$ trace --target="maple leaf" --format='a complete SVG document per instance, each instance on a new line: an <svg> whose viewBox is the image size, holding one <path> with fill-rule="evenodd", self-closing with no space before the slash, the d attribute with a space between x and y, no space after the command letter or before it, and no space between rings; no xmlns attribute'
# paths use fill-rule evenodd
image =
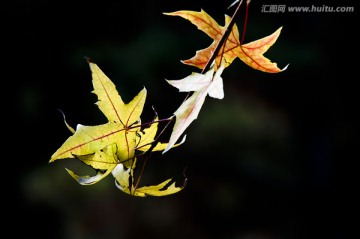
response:
<svg viewBox="0 0 360 239"><path fill-rule="evenodd" d="M79 160L97 170L97 174L94 176L79 176L69 169L65 168L70 175L81 185L89 185L94 184L107 176L111 173L118 163L116 155L116 144L110 144L103 149L98 151L93 154L87 155L82 155L74 156Z"/></svg>
<svg viewBox="0 0 360 239"><path fill-rule="evenodd" d="M69 158L75 158L96 170L96 176L80 176L68 169L66 169L69 174L82 185L89 185L94 184L108 175L120 164L128 168L134 169L136 165L136 150L144 151L149 150L151 143L153 142L157 132L157 122L151 123L149 127L141 130L140 117L142 113L147 93L145 88L140 91L129 103L125 104L118 93L115 86L112 82L101 70L95 63L89 62L90 67L92 74L92 81L94 89L92 92L98 96L98 100L96 104L109 121L104 124L93 126L86 126L78 124L75 130L67 123L63 114L66 127L73 133L51 157L50 163L60 159ZM164 149L167 145L166 143L161 143L151 149L157 151Z"/></svg>
<svg viewBox="0 0 360 239"><path fill-rule="evenodd" d="M84 126L79 124L74 134L51 157L50 162L62 158L72 158L76 155L87 155L92 154L102 149L106 146L113 143L117 144L117 157L120 163L126 161L134 157L134 149L136 145L136 132L138 132L140 127L139 120L142 112L146 97L146 89L141 90L139 94L129 103L125 104L118 93L115 86L112 82L99 68L96 64L89 62L92 73L92 80L94 88L93 92L98 96L97 104L99 108L107 118L109 122L105 124L97 126Z"/></svg>
<svg viewBox="0 0 360 239"><path fill-rule="evenodd" d="M141 140L136 148L136 150L138 150L144 152L148 151L151 147L153 151L162 151L167 148L169 143L165 143L159 142L153 147L152 148L152 143L154 143L154 139L157 133L158 125L158 117L156 117L150 127L144 129L138 132L138 136L139 136ZM168 147L175 147L179 146L183 143L185 142L186 137L184 136L181 142Z"/></svg>
<svg viewBox="0 0 360 239"><path fill-rule="evenodd" d="M164 196L176 193L180 191L185 187L185 183L180 187L176 187L175 182L169 183L173 180L171 178L166 180L158 185L147 186L136 188L133 184L134 181L133 176L134 172L132 167L127 169L122 164L118 164L112 172L112 173L115 178L115 183L118 189L130 195L135 196L143 197L148 196Z"/></svg>
<svg viewBox="0 0 360 239"><path fill-rule="evenodd" d="M191 96L183 102L180 106L174 113L176 119L170 139L168 144L163 153L167 152L183 133L194 120L197 119L198 115L207 95L219 99L223 99L224 95L223 88L223 81L221 75L225 67L221 66L218 71L214 74L215 70L213 66L209 71L204 74L194 72L190 75L180 80L166 80L169 84L179 89L180 92L193 92Z"/></svg>
<svg viewBox="0 0 360 239"><path fill-rule="evenodd" d="M287 66L282 69L278 68L276 63L272 62L267 58L262 55L276 42L276 41L281 31L282 27L278 28L273 34L255 41L242 45L239 39L239 32L235 23L228 37L215 59L215 68L218 68L222 63L226 67L230 65L233 61L237 57L252 68L265 72L272 73L277 73L285 70ZM205 33L215 41L207 48L196 51L196 55L190 59L181 61L182 63L194 66L203 69L211 57L221 38L225 32L231 19L229 16L225 15L225 26L221 26L209 15L202 9L200 12L183 10L184 11L178 11L167 13L163 13L166 15L183 17L193 23L197 28Z"/></svg>

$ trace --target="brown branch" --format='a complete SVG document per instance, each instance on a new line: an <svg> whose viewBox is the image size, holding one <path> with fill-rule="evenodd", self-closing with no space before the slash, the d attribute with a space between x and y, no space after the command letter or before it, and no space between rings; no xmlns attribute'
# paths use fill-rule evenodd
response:
<svg viewBox="0 0 360 239"><path fill-rule="evenodd" d="M210 58L207 63L203 69L201 73L203 74L209 70L212 63L216 58L220 50L226 41L230 34L233 26L234 26L235 22L235 19L238 13L243 0L241 0L238 5L228 25L225 30L224 34L222 36Z"/></svg>

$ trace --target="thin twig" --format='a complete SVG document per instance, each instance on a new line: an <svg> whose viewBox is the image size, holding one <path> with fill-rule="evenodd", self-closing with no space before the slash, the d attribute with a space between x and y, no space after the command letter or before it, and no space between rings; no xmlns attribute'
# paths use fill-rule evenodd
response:
<svg viewBox="0 0 360 239"><path fill-rule="evenodd" d="M223 45L226 41L232 30L233 25L234 27L236 15L238 14L240 7L243 1L244 0L241 0L238 5L228 25L225 30L225 31L217 45L214 51L211 56L206 65L203 69L201 73L203 74L209 70L212 63L216 58L219 52Z"/></svg>
<svg viewBox="0 0 360 239"><path fill-rule="evenodd" d="M250 1L247 1L246 8L244 23L243 33L242 34L242 38L240 42L241 46L243 44L245 37L246 32L246 28L247 24L248 16L249 5Z"/></svg>

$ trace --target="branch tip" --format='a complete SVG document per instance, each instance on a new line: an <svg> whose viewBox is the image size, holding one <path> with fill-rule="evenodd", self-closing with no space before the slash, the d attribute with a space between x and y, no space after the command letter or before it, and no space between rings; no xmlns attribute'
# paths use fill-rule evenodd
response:
<svg viewBox="0 0 360 239"><path fill-rule="evenodd" d="M92 63L93 63L90 57L84 57L88 64L89 62L89 64Z"/></svg>

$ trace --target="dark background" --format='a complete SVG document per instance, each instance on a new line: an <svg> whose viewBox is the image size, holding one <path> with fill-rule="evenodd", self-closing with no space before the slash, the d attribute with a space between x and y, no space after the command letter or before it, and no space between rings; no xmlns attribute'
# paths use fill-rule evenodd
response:
<svg viewBox="0 0 360 239"><path fill-rule="evenodd" d="M193 56L195 52L210 45L212 40L184 18L166 16L161 13L179 10L207 11L220 25L224 25L224 14L232 15L235 8L227 10L232 1L96 1L28 1L16 0L9 3L1 2L3 53L2 59L3 127L6 133L3 162L3 206L5 225L12 237L61 238L71 239L193 238L254 239L352 238L356 205L357 175L356 162L359 158L358 121L355 117L359 105L354 106L357 99L357 44L356 37L358 12L336 13L261 13L263 4L295 6L355 6L349 1L332 2L328 1L253 1L250 5L245 43L269 35L283 25L280 37L265 55L281 68L290 63L286 71L276 74L263 73L252 69L237 59L223 73L225 97L222 101L207 97L198 119L186 130L187 140L183 145L164 154L154 154L148 163L144 175L144 182L155 184L172 176L181 185L185 168L189 184L179 193L165 197L132 198L116 189L111 175L93 186L81 186L68 175L64 168L83 170L72 161L60 160L48 165L50 157L70 135L58 110L64 111L69 125L97 125L107 122L95 104L96 96L92 94L91 73L84 57L90 57L116 85L124 101L129 101L145 86L148 91L143 122L152 117L151 106L154 106L161 118L169 117L181 103L185 96L166 83L165 79L180 79L199 69L179 62ZM237 21L238 29L242 32L245 9L243 5Z"/></svg>

